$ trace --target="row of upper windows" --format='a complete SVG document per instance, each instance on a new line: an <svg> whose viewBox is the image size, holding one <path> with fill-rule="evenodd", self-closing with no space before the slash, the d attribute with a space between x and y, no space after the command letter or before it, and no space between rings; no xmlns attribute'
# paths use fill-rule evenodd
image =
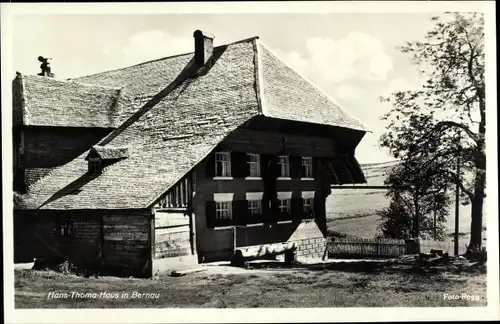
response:
<svg viewBox="0 0 500 324"><path fill-rule="evenodd" d="M216 220L233 220L232 207L232 201L222 201L220 202L215 202L215 216ZM248 200L248 210L250 216L257 216L262 215L262 200ZM278 199L278 208L281 213L291 213L291 199ZM313 212L313 198L302 198L302 211L307 213Z"/></svg>
<svg viewBox="0 0 500 324"><path fill-rule="evenodd" d="M231 156L230 152L215 152L215 176L224 177L231 177ZM249 169L249 177L261 177L261 163L259 154L251 153L247 153ZM290 177L290 157L287 155L280 155L277 161L279 167L280 177ZM301 162L303 176L307 178L313 178L313 161L312 157L301 157L302 163Z"/></svg>

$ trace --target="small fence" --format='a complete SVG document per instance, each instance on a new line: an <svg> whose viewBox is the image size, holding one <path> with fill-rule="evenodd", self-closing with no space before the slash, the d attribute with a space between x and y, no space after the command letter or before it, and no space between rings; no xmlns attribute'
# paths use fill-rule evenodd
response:
<svg viewBox="0 0 500 324"><path fill-rule="evenodd" d="M454 255L454 241L452 240L447 241L425 240L419 240L419 252L425 253L429 253L432 249L439 250L446 252L450 255ZM467 249L467 246L469 242L468 240L459 240L458 249L458 254L460 255L465 253Z"/></svg>
<svg viewBox="0 0 500 324"><path fill-rule="evenodd" d="M406 254L429 253L432 249L441 250L452 255L454 254L454 246L453 241L415 240L393 239L377 239L355 238L336 238L328 241L326 255L330 258L388 258L400 256ZM466 242L459 241L459 254L466 253Z"/></svg>
<svg viewBox="0 0 500 324"><path fill-rule="evenodd" d="M377 258L394 257L406 254L408 244L405 240L399 239L375 239L353 238L337 238L327 243L327 254L329 258L362 258L366 257Z"/></svg>

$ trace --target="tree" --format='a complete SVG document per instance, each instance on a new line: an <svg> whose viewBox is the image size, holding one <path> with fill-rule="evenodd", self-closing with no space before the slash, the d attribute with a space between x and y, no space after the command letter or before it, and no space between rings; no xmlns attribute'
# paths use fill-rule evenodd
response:
<svg viewBox="0 0 500 324"><path fill-rule="evenodd" d="M450 203L450 199L447 193L447 182L445 177L440 176L433 178L420 174L416 173L419 169L416 165L410 166L404 164L412 161L404 161L390 170L385 180L385 184L389 189L386 195L391 198L390 205L379 212L382 220L378 227L383 237L403 239L415 237L433 238L439 240L444 238L445 234L445 229L443 224L448 214L448 210ZM408 186L407 183L412 183L412 186Z"/></svg>
<svg viewBox="0 0 500 324"><path fill-rule="evenodd" d="M426 177L443 177L448 183L456 183L471 203L471 234L469 250L480 249L482 241L482 222L486 180L485 130L486 126L486 105L484 75L485 70L483 16L476 13L448 13L440 17L433 17L434 26L426 35L424 41L412 41L401 47L401 51L410 55L413 63L417 65L425 82L421 89L414 91L397 91L382 100L392 103L393 109L381 119L388 121L386 133L381 136L381 145L388 148L395 157L400 158L405 166L416 169L412 171L415 175L413 181L419 181ZM458 175L455 168L457 159L461 161L461 171Z"/></svg>

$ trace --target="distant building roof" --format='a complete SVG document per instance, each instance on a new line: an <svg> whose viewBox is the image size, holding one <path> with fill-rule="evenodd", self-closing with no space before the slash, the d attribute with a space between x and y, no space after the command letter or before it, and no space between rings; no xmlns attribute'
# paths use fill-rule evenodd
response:
<svg viewBox="0 0 500 324"><path fill-rule="evenodd" d="M192 66L193 53L186 54L144 63L123 69L105 72L75 79L77 82L121 89L112 123L119 126L99 143L97 147L128 147L128 157L113 164L102 174L97 177L90 177L87 172L86 152L67 164L55 169L30 187L27 194L17 201L17 209L105 209L146 208L197 165L230 133L251 119L259 115L346 128L365 132L366 128L340 108L325 95L286 65L263 46L256 37L227 45L215 47L213 66L205 73L199 74Z"/></svg>

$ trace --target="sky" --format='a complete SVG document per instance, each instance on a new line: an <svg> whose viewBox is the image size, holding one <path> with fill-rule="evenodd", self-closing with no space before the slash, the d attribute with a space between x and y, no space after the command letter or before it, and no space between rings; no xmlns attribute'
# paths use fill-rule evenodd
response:
<svg viewBox="0 0 500 324"><path fill-rule="evenodd" d="M366 134L356 150L356 156L361 164L395 160L386 150L379 147L378 141L385 128L380 117L391 109L390 104L381 102L378 98L393 91L417 88L420 83L416 67L412 64L408 55L400 52L397 47L413 40L422 40L426 32L431 28L430 13L303 13L299 14L135 14L98 14L16 15L12 22L12 66L9 72L14 79L16 71L26 74L38 74L40 62L36 59L39 55L52 58L52 72L60 79L71 78L123 67L172 55L194 51L193 31L199 29L213 34L215 46L255 36L297 71L337 101L343 108L369 128L372 132Z"/></svg>

